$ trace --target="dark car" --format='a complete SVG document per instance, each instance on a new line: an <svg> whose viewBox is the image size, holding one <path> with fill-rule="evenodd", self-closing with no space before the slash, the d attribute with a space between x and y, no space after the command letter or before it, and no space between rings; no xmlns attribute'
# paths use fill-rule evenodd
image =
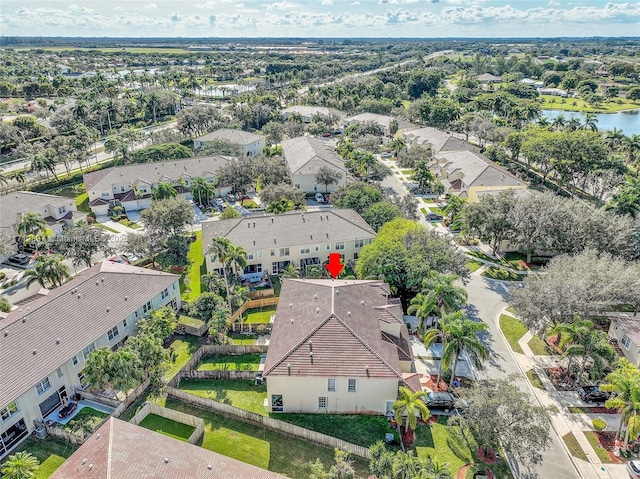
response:
<svg viewBox="0 0 640 479"><path fill-rule="evenodd" d="M443 220L443 216L435 213L429 213L425 214L425 219L428 221L441 221Z"/></svg>
<svg viewBox="0 0 640 479"><path fill-rule="evenodd" d="M464 409L467 405L465 401L458 398L451 393L447 392L440 392L432 391L427 394L424 399L426 406L430 409L441 409L445 412L455 409Z"/></svg>
<svg viewBox="0 0 640 479"><path fill-rule="evenodd" d="M581 399L589 403L598 402L602 403L609 399L611 395L609 392L601 391L598 386L594 385L589 385L578 388L578 393Z"/></svg>
<svg viewBox="0 0 640 479"><path fill-rule="evenodd" d="M29 263L31 258L30 256L20 253L22 254L17 254L10 257L9 260L10 262L15 263L21 265L25 265Z"/></svg>

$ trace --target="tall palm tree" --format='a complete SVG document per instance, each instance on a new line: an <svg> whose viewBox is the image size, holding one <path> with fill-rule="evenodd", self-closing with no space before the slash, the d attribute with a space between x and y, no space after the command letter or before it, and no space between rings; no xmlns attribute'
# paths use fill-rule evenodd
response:
<svg viewBox="0 0 640 479"><path fill-rule="evenodd" d="M589 320L583 320L580 316L576 316L573 323L559 323L549 332L553 334L557 334L557 342L559 347L563 347L563 355L569 357L569 362L567 366L567 377L569 377L574 357L578 352L576 348L572 348L573 345L578 344L586 337L593 328L593 322ZM562 335L564 335L564 340L561 345Z"/></svg>
<svg viewBox="0 0 640 479"><path fill-rule="evenodd" d="M21 451L9 456L0 469L3 479L31 479L35 478L40 465L39 461L30 453L26 451Z"/></svg>
<svg viewBox="0 0 640 479"><path fill-rule="evenodd" d="M626 451L628 442L630 436L636 437L640 429L640 372L636 366L630 363L623 357L619 363L617 368L604 379L608 382L599 386L602 391L617 392L616 396L610 399L605 402L605 407L612 409L622 409L621 419L616 434L616 441L620 438L623 427L626 429L625 436L625 440L623 444L623 451Z"/></svg>
<svg viewBox="0 0 640 479"><path fill-rule="evenodd" d="M92 350L86 358L85 366L83 370L84 378L85 381L94 388L98 390L109 389L111 388L111 372L110 363L113 352L109 347L104 347Z"/></svg>
<svg viewBox="0 0 640 479"><path fill-rule="evenodd" d="M43 228L34 233L30 233L25 240L25 244L33 243L35 249L37 255L42 247L46 249L50 239L54 234L52 230L48 228Z"/></svg>
<svg viewBox="0 0 640 479"><path fill-rule="evenodd" d="M234 246L229 240L223 237L214 238L211 246L207 252L207 254L214 254L222 265L226 289L226 294L230 312L232 309L231 296L229 292L229 283L227 275L228 260L230 253Z"/></svg>
<svg viewBox="0 0 640 479"><path fill-rule="evenodd" d="M71 109L71 113L76 120L82 121L87 118L89 110L86 101L82 100L78 100L75 104Z"/></svg>
<svg viewBox="0 0 640 479"><path fill-rule="evenodd" d="M17 225L17 232L20 239L23 244L25 243L27 236L35 231L45 229L47 224L41 214L33 212L29 212L22 215L20 222Z"/></svg>
<svg viewBox="0 0 640 479"><path fill-rule="evenodd" d="M605 360L612 361L615 356L614 350L608 341L608 335L606 332L592 329L586 335L581 337L580 342L570 346L566 351L573 350L570 354L579 354L583 356L578 376L580 379L586 368L587 363L590 358L595 365L599 366L601 371Z"/></svg>
<svg viewBox="0 0 640 479"><path fill-rule="evenodd" d="M438 341L442 342L443 352L447 341L447 330L445 326L447 324L451 321L456 320L465 319L461 310L456 312L447 314L442 314L436 326L426 331L423 340L424 343L427 348ZM439 365L437 380L435 384L438 386L441 378L443 367L443 361L441 357Z"/></svg>
<svg viewBox="0 0 640 479"><path fill-rule="evenodd" d="M593 113L587 113L586 112L584 121L581 127L581 129L585 130L598 131L597 124L598 121L596 115Z"/></svg>
<svg viewBox="0 0 640 479"><path fill-rule="evenodd" d="M451 368L451 377L449 387L452 387L455 379L459 356L466 350L468 355L475 367L480 367L489 355L489 351L485 345L479 340L478 333L486 331L487 325L482 323L463 318L450 321L444 325L447 341L444 346L442 358L443 366Z"/></svg>
<svg viewBox="0 0 640 479"><path fill-rule="evenodd" d="M24 183L26 180L26 175L24 171L25 170L18 170L11 172L8 176L9 179L13 179L19 183Z"/></svg>
<svg viewBox="0 0 640 479"><path fill-rule="evenodd" d="M464 288L454 284L459 278L455 275L430 272L429 276L423 280L422 287L422 292L418 293L411 301L408 311L410 313L416 312L421 322L430 314L437 311L442 311L445 313L450 313L460 309L467 303L468 295Z"/></svg>
<svg viewBox="0 0 640 479"><path fill-rule="evenodd" d="M406 387L400 386L397 398L392 407L399 426L404 422L405 435L414 430L417 424L417 419L418 413L424 422L430 417L430 412L422 398L427 394L423 391L413 392Z"/></svg>
<svg viewBox="0 0 640 479"><path fill-rule="evenodd" d="M51 283L54 288L63 284L64 280L68 279L70 276L67 266L63 264L64 258L58 254L52 255L40 255L36 260L34 269L27 270L24 275L27 279L26 283L27 287L37 281L40 285L44 287L46 283Z"/></svg>
<svg viewBox="0 0 640 479"><path fill-rule="evenodd" d="M111 377L111 383L114 389L125 392L137 386L139 382L144 376L144 369L141 361L137 353L126 348L121 348L112 355L109 362L109 366Z"/></svg>
<svg viewBox="0 0 640 479"><path fill-rule="evenodd" d="M636 162L636 152L640 150L640 134L633 134L623 139L623 146L627 153L627 158L628 166L633 166ZM636 174L640 177L640 165L636 165Z"/></svg>
<svg viewBox="0 0 640 479"><path fill-rule="evenodd" d="M609 132L608 132L605 138L606 143L610 151L613 151L624 142L626 137L621 129L615 127Z"/></svg>

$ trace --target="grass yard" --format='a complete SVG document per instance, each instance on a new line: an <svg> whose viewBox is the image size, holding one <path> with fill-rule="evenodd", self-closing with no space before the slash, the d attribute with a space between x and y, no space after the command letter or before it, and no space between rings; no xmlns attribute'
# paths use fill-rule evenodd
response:
<svg viewBox="0 0 640 479"><path fill-rule="evenodd" d="M551 347L546 344L544 340L537 336L534 336L528 343L529 347L535 355L552 355L556 354Z"/></svg>
<svg viewBox="0 0 640 479"><path fill-rule="evenodd" d="M243 315L243 322L246 324L268 324L272 315L275 314L276 309L276 305L262 308L248 309Z"/></svg>
<svg viewBox="0 0 640 479"><path fill-rule="evenodd" d="M522 281L524 275L517 274L498 267L492 267L494 266L488 268L480 274L484 277L496 280L505 281Z"/></svg>
<svg viewBox="0 0 640 479"><path fill-rule="evenodd" d="M227 370L250 371L257 371L260 363L260 354L220 355L203 356L197 369L202 371L207 370Z"/></svg>
<svg viewBox="0 0 640 479"><path fill-rule="evenodd" d="M478 261L470 261L465 264L465 266L472 272L474 272L481 268L483 265L484 264Z"/></svg>
<svg viewBox="0 0 640 479"><path fill-rule="evenodd" d="M400 169L400 172L404 175L405 175L409 176L413 174L413 170L411 169Z"/></svg>
<svg viewBox="0 0 640 479"><path fill-rule="evenodd" d="M77 210L83 212L88 213L92 212L89 206L89 202L88 193L85 192L77 196L75 199Z"/></svg>
<svg viewBox="0 0 640 479"><path fill-rule="evenodd" d="M506 314L502 314L499 319L500 328L505 336L512 350L517 353L524 354L524 352L518 343L519 339L523 337L527 330L526 326L515 318Z"/></svg>
<svg viewBox="0 0 640 479"><path fill-rule="evenodd" d="M444 211L442 208L433 206L434 207L429 207L430 212L443 216L443 217L446 216Z"/></svg>
<svg viewBox="0 0 640 479"><path fill-rule="evenodd" d="M228 336L232 344L237 345L253 345L257 344L257 340L258 336L257 334L248 335L236 333L229 333Z"/></svg>
<svg viewBox="0 0 640 479"><path fill-rule="evenodd" d="M389 426L386 418L382 416L362 415L311 414L283 414L277 413L271 415L271 417L300 426L301 427L335 437L354 444L368 447L380 440L384 439L386 433L394 432Z"/></svg>
<svg viewBox="0 0 640 479"><path fill-rule="evenodd" d="M614 463L608 451L601 445L595 432L591 431L582 431L591 445L595 451L598 457L603 464Z"/></svg>
<svg viewBox="0 0 640 479"><path fill-rule="evenodd" d="M166 380L171 379L189 360L193 354L200 346L200 338L188 335L184 335L179 339L174 340L170 346L176 356L176 360L169 363L169 366L162 377Z"/></svg>
<svg viewBox="0 0 640 479"><path fill-rule="evenodd" d="M78 447L71 444L49 436L44 439L37 439L34 437L29 437L19 446L12 452L27 451L36 457L40 463L40 467L36 473L34 479L48 479Z"/></svg>
<svg viewBox="0 0 640 479"><path fill-rule="evenodd" d="M186 442L191 435L195 431L195 427L169 419L153 414L148 414L139 425L145 428L175 439Z"/></svg>
<svg viewBox="0 0 640 479"><path fill-rule="evenodd" d="M254 381L248 380L189 380L185 379L180 382L179 389L188 393L198 396L210 399L259 414L263 415L267 415L264 405L264 401L267 397L267 392L266 385L255 385Z"/></svg>
<svg viewBox="0 0 640 479"><path fill-rule="evenodd" d="M118 231L103 224L99 223L94 223L93 226L101 228L107 231L112 233L116 234L120 233Z"/></svg>
<svg viewBox="0 0 640 479"><path fill-rule="evenodd" d="M571 432L561 437L570 452L574 457L587 461L588 459L586 455L580 446L574 434Z"/></svg>
<svg viewBox="0 0 640 479"><path fill-rule="evenodd" d="M206 263L203 254L202 231L195 231L196 241L191 243L188 258L190 261L190 266L188 269L188 286L182 277L180 283L181 297L183 301L192 301L201 295L201 284L200 277L206 273Z"/></svg>
<svg viewBox="0 0 640 479"><path fill-rule="evenodd" d="M258 208L259 205L254 201L255 200L245 198L244 200L243 198L242 205L243 207L249 209L253 209Z"/></svg>
<svg viewBox="0 0 640 479"><path fill-rule="evenodd" d="M133 221L127 219L123 219L118 222L121 224L132 229L139 229L140 227L138 224Z"/></svg>
<svg viewBox="0 0 640 479"><path fill-rule="evenodd" d="M447 426L447 417L440 417L437 422L429 425L421 424L417 427L415 434L416 438L414 445L416 452L419 457L424 457L427 455L434 456L440 464L447 463L454 478L456 473L463 465L473 461L473 454L471 450L466 447L465 443L456 436L453 428Z"/></svg>
<svg viewBox="0 0 640 479"><path fill-rule="evenodd" d="M631 101L619 98L612 101L606 101L596 107L579 98L562 98L551 95L541 95L540 109L547 109L568 111L577 112L608 113L638 108L638 104Z"/></svg>
<svg viewBox="0 0 640 479"><path fill-rule="evenodd" d="M532 385L533 386L539 389L545 390L543 389L545 389L537 373L533 370L526 371L526 375Z"/></svg>
<svg viewBox="0 0 640 479"><path fill-rule="evenodd" d="M83 407L67 424L62 426L66 430L70 432L78 432L82 430L87 434L91 434L102 421L109 416L109 414L101 411L96 410L90 407Z"/></svg>
<svg viewBox="0 0 640 479"><path fill-rule="evenodd" d="M178 319L178 324L190 326L196 328L200 328L204 323L203 321L196 318L190 317L191 316L180 315Z"/></svg>
<svg viewBox="0 0 640 479"><path fill-rule="evenodd" d="M334 462L334 453L332 449L312 444L302 440L293 438L246 423L219 415L209 411L198 409L170 398L166 402L167 407L203 418L205 422L205 431L201 447L259 467L283 474L294 479L308 479L311 474L309 464L319 458L327 469ZM368 461L352 456L353 464L357 477L368 477Z"/></svg>

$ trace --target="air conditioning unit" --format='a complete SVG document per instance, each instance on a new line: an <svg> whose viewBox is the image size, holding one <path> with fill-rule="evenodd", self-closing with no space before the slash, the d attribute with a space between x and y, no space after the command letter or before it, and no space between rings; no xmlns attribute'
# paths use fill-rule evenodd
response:
<svg viewBox="0 0 640 479"><path fill-rule="evenodd" d="M44 426L40 426L36 428L35 432L35 436L39 439L44 439L47 435L48 434L46 429Z"/></svg>

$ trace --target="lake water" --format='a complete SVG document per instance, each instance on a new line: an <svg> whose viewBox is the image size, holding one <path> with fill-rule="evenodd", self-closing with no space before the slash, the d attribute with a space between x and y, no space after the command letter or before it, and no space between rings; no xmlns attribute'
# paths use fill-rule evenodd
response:
<svg viewBox="0 0 640 479"><path fill-rule="evenodd" d="M640 109L629 111L604 114L595 114L597 121L597 126L599 130L604 130L611 131L615 127L623 131L626 136L636 134L640 134ZM586 114L581 112L573 112L557 110L542 110L542 115L551 121L562 114L566 120L573 118L578 118L583 124Z"/></svg>
<svg viewBox="0 0 640 479"><path fill-rule="evenodd" d="M231 96L234 94L237 94L255 90L257 87L250 85L226 84L219 87L210 86L205 88L196 90L196 94L202 96L216 97Z"/></svg>

